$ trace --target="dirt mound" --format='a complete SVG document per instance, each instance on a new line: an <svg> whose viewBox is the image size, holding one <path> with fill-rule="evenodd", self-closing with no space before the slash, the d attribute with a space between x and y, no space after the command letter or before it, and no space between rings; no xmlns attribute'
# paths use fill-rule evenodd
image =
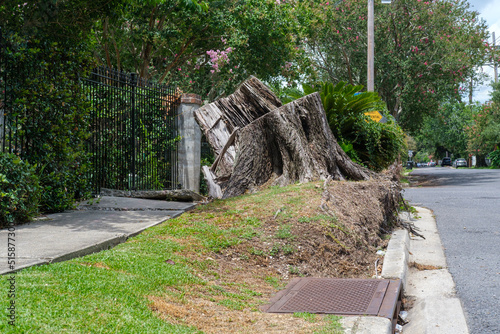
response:
<svg viewBox="0 0 500 334"><path fill-rule="evenodd" d="M286 187L269 187L256 193L211 203L184 215L183 221L173 220L165 222L176 228L185 223L194 232L184 237L165 234L161 237L171 239L184 246L181 251L186 263L195 269L195 274L204 284L195 284L184 290L169 290L162 296L148 296L152 307L162 318L175 323L188 323L207 333L252 333L256 332L275 333L309 333L328 328L327 332L336 333L336 329L319 316L313 321L290 315L264 314L258 311L260 306L267 303L272 295L285 286L290 278L297 276L367 278L375 275L375 263L378 258L378 273L381 269L382 257L377 254L377 250L386 247L395 222L400 188L397 180L388 177L375 180L354 182L338 181L327 184L320 182L293 185Z"/></svg>
<svg viewBox="0 0 500 334"><path fill-rule="evenodd" d="M390 182L373 181L343 182L332 182L327 188L331 196L325 203L327 210L321 209L323 199L318 190L322 190L322 184L315 184L315 189L304 188L300 191L283 194L288 203L296 202L298 205L284 203L274 214L260 217L262 224L255 236L221 252L219 260L232 261L236 258L251 267L258 266L273 268L286 279L292 276L340 277L370 277L375 274L374 264L377 258L377 249L386 248L394 217L393 213L397 203L398 187L389 192L394 185Z"/></svg>

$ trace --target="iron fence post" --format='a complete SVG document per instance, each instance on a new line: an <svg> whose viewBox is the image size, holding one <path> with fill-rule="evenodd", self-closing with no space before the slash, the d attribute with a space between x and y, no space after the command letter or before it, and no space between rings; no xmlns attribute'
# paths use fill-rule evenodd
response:
<svg viewBox="0 0 500 334"><path fill-rule="evenodd" d="M136 119L135 96L135 92L137 83L137 77L136 73L131 73L131 104L131 151L132 149L131 158L132 190L136 190L135 178L136 168L135 164L136 164Z"/></svg>

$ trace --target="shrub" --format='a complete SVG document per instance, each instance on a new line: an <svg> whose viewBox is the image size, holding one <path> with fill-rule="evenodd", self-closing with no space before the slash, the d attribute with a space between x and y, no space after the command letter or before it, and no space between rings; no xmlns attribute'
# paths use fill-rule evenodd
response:
<svg viewBox="0 0 500 334"><path fill-rule="evenodd" d="M386 123L377 123L372 121L364 122L359 122L354 126L355 130L353 134L355 137L354 144L354 148L360 160L368 167L374 170L379 171L391 165L403 152L405 145L403 132L400 127L396 125L393 121L390 120Z"/></svg>
<svg viewBox="0 0 500 334"><path fill-rule="evenodd" d="M494 167L500 167L500 150L495 150L489 154L489 158L491 159L491 165Z"/></svg>
<svg viewBox="0 0 500 334"><path fill-rule="evenodd" d="M38 214L38 208L41 196L38 178L35 173L35 166L32 166L15 155L0 152L0 227L4 227L11 223L17 224L29 221Z"/></svg>
<svg viewBox="0 0 500 334"><path fill-rule="evenodd" d="M391 165L403 151L405 145L403 132L389 115L387 123L378 123L371 120L365 113L374 110L381 112L387 108L376 92L360 92L363 86L353 86L340 81L336 86L331 83L322 83L314 87L304 85L304 93L309 94L315 91L319 91L329 125L334 135L341 146L354 162L360 163L373 170L379 171Z"/></svg>
<svg viewBox="0 0 500 334"><path fill-rule="evenodd" d="M89 191L88 183L85 177L88 166L88 155L85 148L86 140L89 136L89 114L90 106L79 79L79 75L85 75L86 63L86 51L77 47L71 48L45 40L31 39L12 32L5 32L4 41L8 45L3 54L5 62L5 95L9 97L6 109L6 119L17 126L11 126L12 136L21 143L17 151L24 161L36 166L40 184L43 190L39 209L44 212L56 212L71 208L76 198L85 197Z"/></svg>
<svg viewBox="0 0 500 334"><path fill-rule="evenodd" d="M339 144L343 151L349 156L352 161L357 163L359 164L363 164L358 156L357 152L356 152L352 143L348 141L340 141Z"/></svg>

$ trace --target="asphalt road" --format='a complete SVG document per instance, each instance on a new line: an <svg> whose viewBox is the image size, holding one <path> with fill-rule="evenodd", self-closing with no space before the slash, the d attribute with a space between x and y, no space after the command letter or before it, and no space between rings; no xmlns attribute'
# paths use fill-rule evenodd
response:
<svg viewBox="0 0 500 334"><path fill-rule="evenodd" d="M434 211L440 236L444 245L449 269L456 284L457 293L464 306L470 333L477 334L500 334L500 170L480 169L455 169L447 167L433 167L414 170L411 174L411 178L418 182L405 190L404 196L413 206L423 206Z"/></svg>

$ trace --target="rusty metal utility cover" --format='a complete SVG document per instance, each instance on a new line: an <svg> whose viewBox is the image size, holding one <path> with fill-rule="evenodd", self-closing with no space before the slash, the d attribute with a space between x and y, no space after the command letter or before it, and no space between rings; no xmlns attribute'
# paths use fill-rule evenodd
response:
<svg viewBox="0 0 500 334"><path fill-rule="evenodd" d="M272 313L293 313L297 312L320 313L343 315L366 315L379 316L393 319L397 309L399 308L398 301L400 293L401 280L361 279L308 278L296 278L289 283L286 289L278 293L272 300L265 312Z"/></svg>

